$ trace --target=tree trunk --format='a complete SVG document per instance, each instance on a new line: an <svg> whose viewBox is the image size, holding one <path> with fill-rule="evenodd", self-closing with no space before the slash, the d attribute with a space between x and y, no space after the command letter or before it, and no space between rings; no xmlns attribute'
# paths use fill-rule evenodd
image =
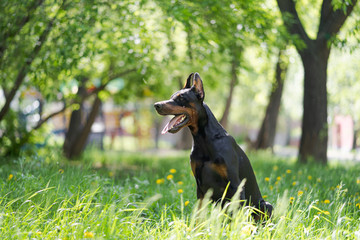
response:
<svg viewBox="0 0 360 240"><path fill-rule="evenodd" d="M91 111L88 117L87 118L85 125L82 130L80 134L77 138L73 148L72 151L72 158L77 157L79 157L85 148L87 140L91 132L91 128L95 120L98 115L101 104L101 100L97 95L92 106Z"/></svg>
<svg viewBox="0 0 360 240"><path fill-rule="evenodd" d="M65 141L64 139L63 150L64 154L68 159L72 158L72 150L74 146L77 136L79 136L82 128L83 128L83 107L84 97L86 94L85 84L87 80L86 78L85 78L81 80L81 83L78 89L77 95L78 99L82 99L81 100L79 104L79 109L73 110L71 114L69 125L69 126L65 135Z"/></svg>
<svg viewBox="0 0 360 240"><path fill-rule="evenodd" d="M238 76L237 73L238 69L240 65L240 49L236 47L235 46L232 50L231 72L231 80L229 86L229 93L226 102L224 111L222 116L220 120L220 124L226 129L228 124L228 120L230 111L231 105L233 98L233 92L237 83Z"/></svg>
<svg viewBox="0 0 360 240"><path fill-rule="evenodd" d="M313 159L324 164L327 164L327 149L328 135L327 112L327 67L330 50L327 46L327 42L325 40L322 44L316 43L318 44L309 45L307 49L300 52L304 68L304 90L303 105L304 109L302 123L302 132L299 151L299 162L306 163L308 159Z"/></svg>
<svg viewBox="0 0 360 240"><path fill-rule="evenodd" d="M83 113L82 109L74 110L72 114L68 131L66 135L65 141L63 146L64 154L68 159L73 159L80 156L84 149L89 135L91 132L91 128L98 114L101 105L101 101L97 95L94 101L90 112L88 116L84 125L82 123L82 118Z"/></svg>
<svg viewBox="0 0 360 240"><path fill-rule="evenodd" d="M277 121L283 91L283 87L288 65L288 62L284 55L282 50L279 51L277 65L276 63L275 81L273 81L269 102L266 109L265 116L262 123L260 130L258 134L256 142L254 143L254 147L256 150L261 149L273 148L276 131Z"/></svg>

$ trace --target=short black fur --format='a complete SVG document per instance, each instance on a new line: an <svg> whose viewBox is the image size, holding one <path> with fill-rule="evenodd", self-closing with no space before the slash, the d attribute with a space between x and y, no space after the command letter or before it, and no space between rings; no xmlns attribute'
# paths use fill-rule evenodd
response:
<svg viewBox="0 0 360 240"><path fill-rule="evenodd" d="M260 192L252 167L248 158L244 152L239 146L231 135L229 135L216 119L207 105L203 102L205 94L203 88L202 81L198 73L192 73L188 78L184 88L172 95L171 100L155 103L155 107L159 114L164 115L175 114L184 114L190 119L186 126L190 128L193 138L193 146L190 158L190 162L197 186L197 198L202 199L207 191L211 189L213 191L211 199L217 203L221 199L228 184L229 184L226 194L225 199L231 199L236 192L242 180L246 179L244 188L241 192L240 199L259 209L264 214L254 214L256 220L271 216L273 208L271 204L264 201Z"/></svg>

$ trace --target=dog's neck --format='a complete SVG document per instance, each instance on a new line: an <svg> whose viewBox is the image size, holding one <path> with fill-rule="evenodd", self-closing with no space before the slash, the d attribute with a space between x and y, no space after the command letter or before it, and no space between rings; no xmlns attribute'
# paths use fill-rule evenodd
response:
<svg viewBox="0 0 360 240"><path fill-rule="evenodd" d="M217 120L213 114L208 106L204 103L200 111L199 112L198 124L198 128L196 132L195 132L191 129L190 129L194 140L194 144L201 144L209 142L209 140L220 138L227 135L227 133L225 130Z"/></svg>

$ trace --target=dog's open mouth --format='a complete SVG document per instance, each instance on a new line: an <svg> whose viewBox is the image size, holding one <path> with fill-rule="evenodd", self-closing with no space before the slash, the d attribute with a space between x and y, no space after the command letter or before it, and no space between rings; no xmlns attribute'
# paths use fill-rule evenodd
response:
<svg viewBox="0 0 360 240"><path fill-rule="evenodd" d="M172 133L176 133L177 132L188 123L189 119L186 115L187 114L183 114L179 115L175 115L175 117L170 120L167 124L162 131L162 134L164 134L168 132Z"/></svg>

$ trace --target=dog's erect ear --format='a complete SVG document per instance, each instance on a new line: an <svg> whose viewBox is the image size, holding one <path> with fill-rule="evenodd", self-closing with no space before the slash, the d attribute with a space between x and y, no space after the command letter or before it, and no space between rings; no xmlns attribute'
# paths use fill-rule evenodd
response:
<svg viewBox="0 0 360 240"><path fill-rule="evenodd" d="M193 87L192 86L192 82L194 73L191 73L187 79L184 87L182 88L184 89Z"/></svg>
<svg viewBox="0 0 360 240"><path fill-rule="evenodd" d="M202 101L204 100L204 95L205 95L203 87L203 84L199 74L197 73L195 73L193 77L193 84L192 88L194 89L197 94L199 99Z"/></svg>

